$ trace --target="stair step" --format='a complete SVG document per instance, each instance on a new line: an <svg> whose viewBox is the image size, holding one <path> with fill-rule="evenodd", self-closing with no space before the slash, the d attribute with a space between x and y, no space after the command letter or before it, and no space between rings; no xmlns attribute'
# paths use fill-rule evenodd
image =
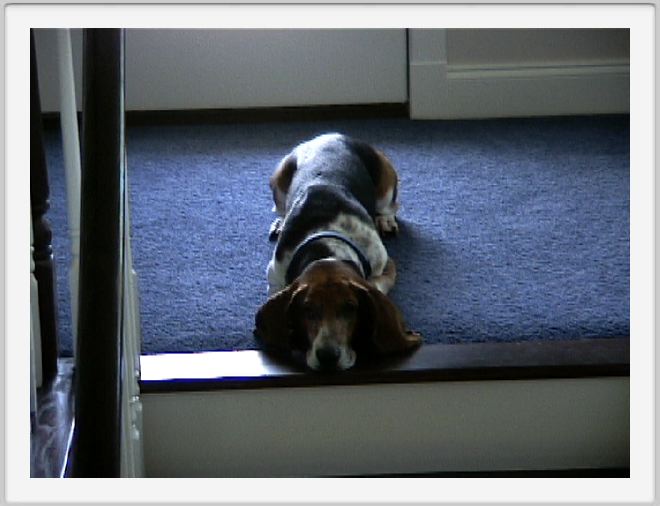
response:
<svg viewBox="0 0 660 506"><path fill-rule="evenodd" d="M533 341L502 343L438 344L424 346L407 356L392 357L361 364L350 370L336 373L319 373L306 370L302 356L296 356L289 360L273 356L257 350L145 355L141 356L141 393L176 391L201 391L205 390L301 387L329 385L353 385L383 383L402 383L440 381L468 381L514 379L569 378L600 376L629 376L629 337L559 341Z"/></svg>

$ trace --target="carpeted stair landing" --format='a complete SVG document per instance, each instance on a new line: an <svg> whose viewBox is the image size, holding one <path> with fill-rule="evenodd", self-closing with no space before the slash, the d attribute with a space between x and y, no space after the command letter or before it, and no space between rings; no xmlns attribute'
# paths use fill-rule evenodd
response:
<svg viewBox="0 0 660 506"><path fill-rule="evenodd" d="M629 328L629 116L606 116L475 121L411 121L402 119L131 127L127 132L127 143L134 263L140 282L143 352L148 353L249 349L258 347L252 335L254 313L266 298L265 270L274 246L266 238L273 215L267 180L279 159L298 143L322 132L339 131L375 144L389 156L400 173L400 235L385 242L398 268L398 281L390 296L400 307L410 327L423 333L427 343L443 343L628 336ZM71 355L68 280L69 250L60 133L49 129L45 136L51 184L51 210L58 281L61 354Z"/></svg>

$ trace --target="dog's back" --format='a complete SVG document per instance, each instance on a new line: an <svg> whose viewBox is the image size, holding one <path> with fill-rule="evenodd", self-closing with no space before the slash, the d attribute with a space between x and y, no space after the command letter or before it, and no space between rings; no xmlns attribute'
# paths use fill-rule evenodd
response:
<svg viewBox="0 0 660 506"><path fill-rule="evenodd" d="M270 180L276 211L279 217L272 223L269 238L278 240L268 270L269 293L274 293L288 284L312 262L324 258L337 258L351 262L364 277L373 280L385 293L394 282L393 270L388 271L386 283L379 281L388 263L388 254L378 234L395 231L396 194L397 176L389 161L370 145L335 133L322 135L299 145L283 158Z"/></svg>
<svg viewBox="0 0 660 506"><path fill-rule="evenodd" d="M295 151L296 170L293 176L287 199L286 210L292 209L294 203L300 203L305 194L320 187L331 190L316 196L324 203L331 204L326 198L334 199L340 197L359 202L370 217L375 216L375 198L374 183L368 165L368 151L373 149L366 145L340 134L328 134L316 138L297 147ZM314 200L314 206L318 205L315 199L305 199L310 202Z"/></svg>

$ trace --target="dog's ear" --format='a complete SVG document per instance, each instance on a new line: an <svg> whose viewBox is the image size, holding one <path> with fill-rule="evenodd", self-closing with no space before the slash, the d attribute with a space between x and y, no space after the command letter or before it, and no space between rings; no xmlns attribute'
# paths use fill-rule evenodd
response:
<svg viewBox="0 0 660 506"><path fill-rule="evenodd" d="M352 282L354 288L357 292L360 302L358 331L361 335L357 336L363 346L367 345L380 354L386 354L402 352L413 349L421 344L423 338L420 334L406 329L401 313L392 301L370 283L360 283Z"/></svg>
<svg viewBox="0 0 660 506"><path fill-rule="evenodd" d="M256 313L254 335L263 342L265 346L283 350L288 350L300 346L295 338L296 329L295 314L296 302L304 293L308 287L295 282L270 297Z"/></svg>

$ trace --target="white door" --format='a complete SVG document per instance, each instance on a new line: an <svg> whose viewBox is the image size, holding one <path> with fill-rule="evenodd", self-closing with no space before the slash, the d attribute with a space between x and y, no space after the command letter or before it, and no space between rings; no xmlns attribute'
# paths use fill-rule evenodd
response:
<svg viewBox="0 0 660 506"><path fill-rule="evenodd" d="M413 119L442 119L616 113L626 113L629 109L629 30L622 29L411 29L410 34L410 114Z"/></svg>

